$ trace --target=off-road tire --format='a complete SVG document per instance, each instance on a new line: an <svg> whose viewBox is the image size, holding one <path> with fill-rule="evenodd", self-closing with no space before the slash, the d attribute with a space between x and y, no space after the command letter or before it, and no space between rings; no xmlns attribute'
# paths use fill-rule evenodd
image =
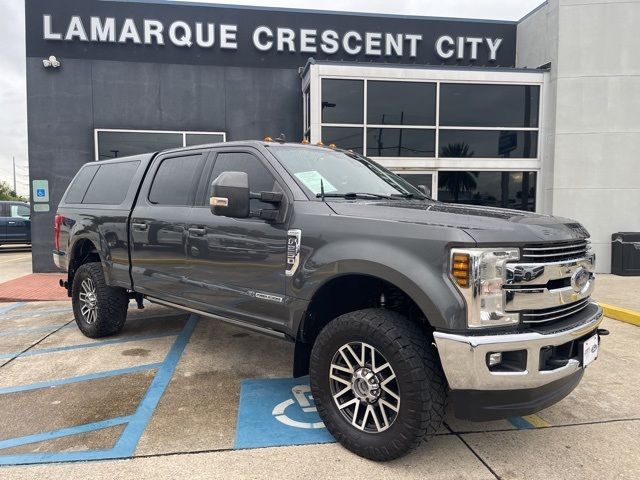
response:
<svg viewBox="0 0 640 480"><path fill-rule="evenodd" d="M421 328L400 314L385 309L366 309L348 313L336 318L325 326L317 338L312 350L310 365L310 381L312 392L319 414L328 430L344 447L363 457L378 461L386 461L402 457L420 445L421 441L433 435L440 428L445 414L446 392L446 383L436 351ZM350 342L362 342L372 346L384 356L395 372L400 396L399 410L393 423L384 431L372 433L357 429L345 418L334 402L331 391L329 374L332 358L339 348Z"/></svg>
<svg viewBox="0 0 640 480"><path fill-rule="evenodd" d="M120 332L125 324L129 300L125 289L108 286L105 279L101 263L97 262L83 264L74 275L72 290L72 302L75 319L79 328L85 336L92 338L98 338L116 334ZM82 282L88 279L91 281L94 287L96 296L96 316L95 321L91 322L83 315L80 297Z"/></svg>

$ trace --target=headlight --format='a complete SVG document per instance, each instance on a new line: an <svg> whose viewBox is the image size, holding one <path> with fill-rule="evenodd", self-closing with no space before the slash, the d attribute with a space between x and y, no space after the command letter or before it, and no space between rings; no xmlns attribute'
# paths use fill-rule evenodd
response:
<svg viewBox="0 0 640 480"><path fill-rule="evenodd" d="M505 278L505 263L519 259L519 250L511 248L473 248L469 249L452 249L450 256L450 276L466 301L467 311L467 325L471 328L500 326L519 323L519 314L504 312L505 300L505 293L502 288Z"/></svg>

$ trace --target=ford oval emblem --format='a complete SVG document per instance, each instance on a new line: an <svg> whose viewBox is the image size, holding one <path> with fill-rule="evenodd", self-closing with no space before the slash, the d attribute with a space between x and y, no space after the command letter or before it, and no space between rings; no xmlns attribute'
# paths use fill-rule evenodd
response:
<svg viewBox="0 0 640 480"><path fill-rule="evenodd" d="M581 292L585 287L588 283L590 279L590 272L583 267L578 267L580 268L576 269L571 277L571 285L575 292Z"/></svg>

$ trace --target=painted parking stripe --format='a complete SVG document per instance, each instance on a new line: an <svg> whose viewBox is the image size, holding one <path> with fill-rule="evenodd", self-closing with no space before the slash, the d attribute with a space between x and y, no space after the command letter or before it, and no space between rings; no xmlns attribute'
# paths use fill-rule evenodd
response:
<svg viewBox="0 0 640 480"><path fill-rule="evenodd" d="M65 351L101 347L107 345L119 344L156 339L178 335L177 332L152 335L146 335L134 336L118 339L81 344L58 347L46 348L35 350L29 350L25 352L17 352L4 354L0 354L0 359L20 357L20 358L25 357L34 356Z"/></svg>
<svg viewBox="0 0 640 480"><path fill-rule="evenodd" d="M531 424L536 428L544 428L549 427L552 425L551 424L539 416L535 414L524 416L522 418L529 422Z"/></svg>
<svg viewBox="0 0 640 480"><path fill-rule="evenodd" d="M511 417L507 420L514 426L519 429L527 429L544 428L552 425L537 415L534 414L521 417Z"/></svg>
<svg viewBox="0 0 640 480"><path fill-rule="evenodd" d="M132 456L143 433L169 382L194 330L198 320L197 315L191 315L166 356L138 407L133 415L103 421L105 422L114 421L127 424L113 448L87 451L34 453L7 455L0 455L0 465L40 464L42 463L99 460L128 458ZM83 433L80 429L91 431L98 429L107 428L103 423L98 422L84 426L71 427L63 430L71 431L75 429L76 433ZM47 432L50 436L52 432Z"/></svg>
<svg viewBox="0 0 640 480"><path fill-rule="evenodd" d="M150 370L158 368L162 363L151 363L137 366L114 370L99 372L78 376L24 385L0 388L0 395L4 394L28 391L44 388L52 387L69 384L127 374Z"/></svg>
<svg viewBox="0 0 640 480"><path fill-rule="evenodd" d="M45 315L50 315L64 313L73 314L72 309L68 308L62 309L38 310L33 310L12 314L2 319L6 321L27 318L39 318Z"/></svg>
<svg viewBox="0 0 640 480"><path fill-rule="evenodd" d="M237 421L236 438L233 447L237 449L336 442L320 419L311 395L307 377L297 378L243 380L241 384L240 402Z"/></svg>
<svg viewBox="0 0 640 480"><path fill-rule="evenodd" d="M4 307L0 307L0 315L7 313L11 311L19 308L27 304L25 303L27 302L18 302Z"/></svg>
<svg viewBox="0 0 640 480"><path fill-rule="evenodd" d="M122 456L132 456L137 445L148 423L171 379L183 352L197 324L199 317L192 314L161 365L131 420L122 433L114 449Z"/></svg>
<svg viewBox="0 0 640 480"><path fill-rule="evenodd" d="M46 432L19 437L6 440L0 441L0 450L28 444L41 442L58 438L99 430L126 423L131 420L131 416L124 416L106 420L54 430Z"/></svg>
<svg viewBox="0 0 640 480"><path fill-rule="evenodd" d="M6 331L0 331L0 336L11 336L27 334L34 333L43 333L59 329L67 328L76 324L70 323L64 324L57 324L51 325L44 327L39 327L18 329Z"/></svg>

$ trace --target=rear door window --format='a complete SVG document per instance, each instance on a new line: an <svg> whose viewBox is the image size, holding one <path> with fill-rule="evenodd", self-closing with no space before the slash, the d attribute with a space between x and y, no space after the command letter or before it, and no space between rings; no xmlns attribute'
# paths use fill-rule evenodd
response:
<svg viewBox="0 0 640 480"><path fill-rule="evenodd" d="M154 178L149 192L148 199L152 204L162 205L183 206L192 205L195 195L197 184L201 176L204 163L205 155L199 153L185 156L170 157L162 159Z"/></svg>
<svg viewBox="0 0 640 480"><path fill-rule="evenodd" d="M101 165L98 171L95 175L81 203L85 204L118 205L122 204L126 197L133 177L140 163L139 161L111 163Z"/></svg>

